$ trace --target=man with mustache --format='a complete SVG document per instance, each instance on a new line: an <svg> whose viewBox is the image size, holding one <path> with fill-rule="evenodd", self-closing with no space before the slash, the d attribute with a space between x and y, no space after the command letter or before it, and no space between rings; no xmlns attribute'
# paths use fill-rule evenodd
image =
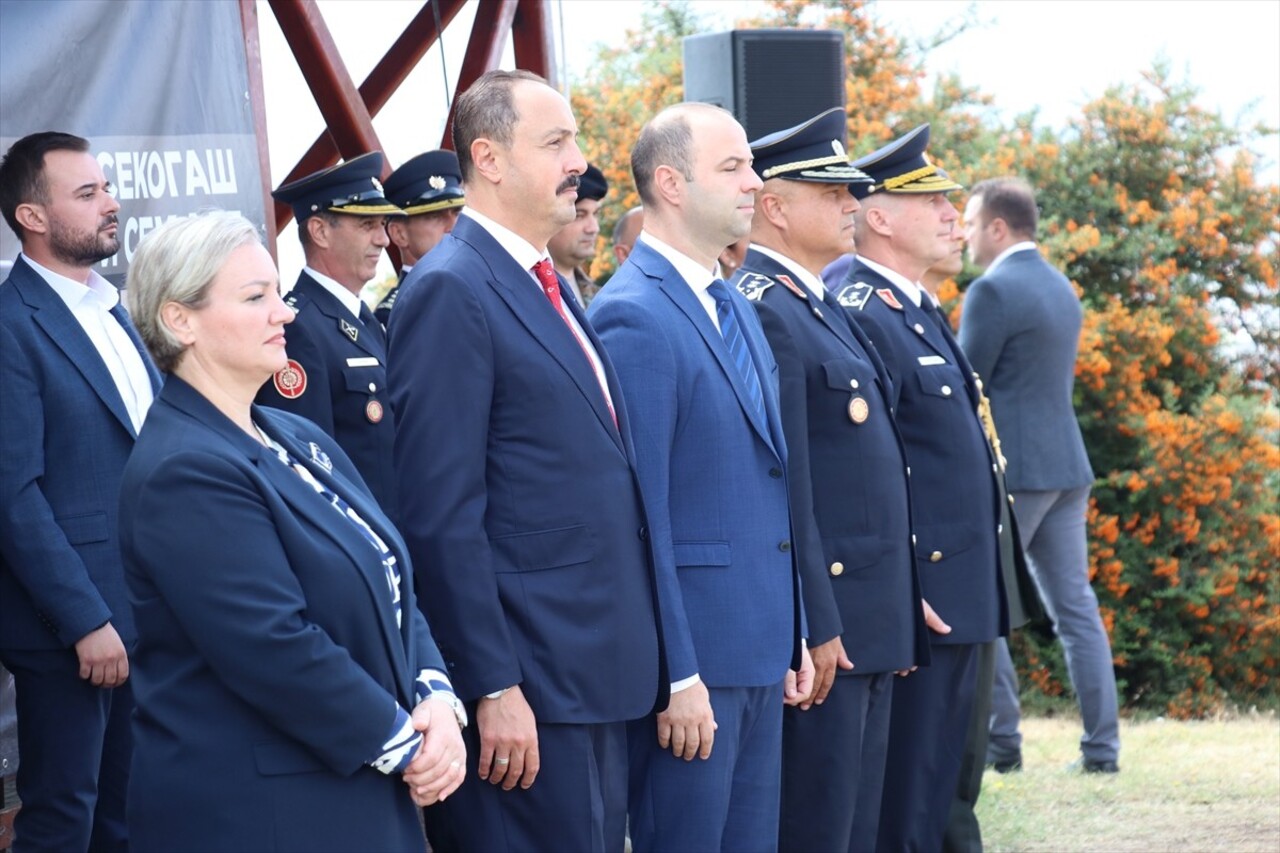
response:
<svg viewBox="0 0 1280 853"><path fill-rule="evenodd" d="M370 152L278 188L272 197L293 206L306 263L286 301L298 314L286 331L288 364L260 389L256 402L305 416L330 434L350 457L388 517L396 519L396 490L392 465L395 424L387 389L386 337L382 326L359 296L363 287L375 274L379 258L389 242L386 226L389 217L405 217L405 213L385 197L378 178L383 166L382 153Z"/></svg>
<svg viewBox="0 0 1280 853"><path fill-rule="evenodd" d="M577 124L564 96L527 71L491 71L480 78L455 102L454 141L467 191L467 204L453 230L407 277L389 323L392 399L398 422L395 457L400 479L401 527L417 571L427 615L459 696L467 702L472 725L465 730L469 779L443 804L461 850L622 850L624 842L626 781L625 722L666 704L647 529L632 449L633 428L609 357L548 257L548 240L574 219L579 177L587 167L577 143Z"/></svg>
<svg viewBox="0 0 1280 853"><path fill-rule="evenodd" d="M814 669L805 648L785 472L787 458L779 407L777 366L750 303L715 274L717 258L727 245L748 236L760 185L743 127L728 112L706 103L684 103L666 109L644 126L631 152L631 167L645 211L644 228L630 256L592 302L589 315L618 368L626 403L634 418L640 480L649 514L672 696L670 706L631 725L630 827L635 851L773 849L777 844L783 703L797 704L809 693Z"/></svg>
<svg viewBox="0 0 1280 853"><path fill-rule="evenodd" d="M126 850L125 803L131 748L129 654L136 635L126 592L117 532L117 507L122 471L161 380L120 304L118 291L92 268L118 251L118 202L86 140L65 133L40 132L16 141L0 163L0 211L23 248L0 292L0 584L0 659L15 676L20 755L17 786L23 806L16 819L16 850Z"/></svg>

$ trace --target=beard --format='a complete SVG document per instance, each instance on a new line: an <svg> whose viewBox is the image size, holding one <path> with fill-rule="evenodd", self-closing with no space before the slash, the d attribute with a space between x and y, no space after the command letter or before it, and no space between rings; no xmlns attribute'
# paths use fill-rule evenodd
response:
<svg viewBox="0 0 1280 853"><path fill-rule="evenodd" d="M119 249L119 236L107 236L102 229L111 224L118 224L118 217L114 215L104 218L99 230L91 233L75 230L64 225L60 220L50 219L50 249L53 255L62 262L77 267L87 267L115 255Z"/></svg>

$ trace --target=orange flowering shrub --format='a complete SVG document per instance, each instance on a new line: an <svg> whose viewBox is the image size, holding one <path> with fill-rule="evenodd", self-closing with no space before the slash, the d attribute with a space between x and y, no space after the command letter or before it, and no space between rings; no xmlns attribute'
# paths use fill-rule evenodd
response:
<svg viewBox="0 0 1280 853"><path fill-rule="evenodd" d="M1230 126L1195 103L1195 89L1169 81L1167 68L1158 66L1136 84L1110 89L1061 129L1041 128L1034 113L1003 121L990 110L992 99L951 76L939 78L925 98L919 51L875 21L873 3L772 0L763 16L737 26L807 26L845 32L850 151L857 157L926 120L932 124L931 157L965 185L997 175L1022 174L1036 187L1041 211L1040 245L1076 286L1086 307L1077 370L1077 411L1097 478L1089 511L1090 572L1111 641L1124 702L1178 716L1200 716L1226 704L1275 703L1280 667L1280 422L1274 390L1280 380L1280 322L1276 248L1280 238L1280 186L1258 183L1258 159L1250 147L1275 138L1276 128ZM575 86L572 97L588 158L606 172L613 190L606 200L596 275L612 271L611 224L636 201L628 169L629 149L643 121L681 97L680 39L704 28L683 2L657 3L621 49L604 51L589 79ZM1060 646L1025 630L1013 639L1025 689L1060 695L1067 682ZM940 291L953 322L962 309L963 289L977 272L969 270Z"/></svg>

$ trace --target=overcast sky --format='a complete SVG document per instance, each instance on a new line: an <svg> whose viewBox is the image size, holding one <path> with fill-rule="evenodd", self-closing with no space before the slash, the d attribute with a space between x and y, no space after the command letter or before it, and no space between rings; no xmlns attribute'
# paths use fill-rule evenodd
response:
<svg viewBox="0 0 1280 853"><path fill-rule="evenodd" d="M875 0L871 12L909 41L923 40L967 15L975 22L967 31L924 57L927 80L956 71L964 83L994 95L996 107L1011 116L1038 107L1041 125L1060 128L1110 86L1137 82L1159 57L1169 62L1174 81L1188 82L1202 91L1198 102L1232 122L1240 118L1280 127L1280 0L950 0ZM373 123L393 167L421 151L439 146L447 112L445 74L454 79L461 65L475 6L469 3L445 32L443 53L433 48ZM319 133L323 123L265 1L258 0L273 184L279 183ZM421 6L420 0L319 0L318 4L357 86ZM600 44L620 44L625 28L637 26L646 3L639 0L553 0L553 20L564 27L560 47L571 76L586 74ZM765 5L747 0L696 0L691 4L713 30L724 28ZM302 262L292 226L279 242L282 279L292 281ZM1273 137L1263 151L1265 180L1275 181L1280 173L1280 141ZM504 68L513 65L509 49Z"/></svg>

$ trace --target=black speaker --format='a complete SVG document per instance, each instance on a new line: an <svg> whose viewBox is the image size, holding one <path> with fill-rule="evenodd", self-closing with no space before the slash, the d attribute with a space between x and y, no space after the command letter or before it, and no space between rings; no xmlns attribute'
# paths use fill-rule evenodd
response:
<svg viewBox="0 0 1280 853"><path fill-rule="evenodd" d="M798 124L835 106L845 106L843 36L839 31L803 29L757 29L730 31L686 37L683 41L683 76L685 100L712 103L729 110L745 128L749 141Z"/></svg>

